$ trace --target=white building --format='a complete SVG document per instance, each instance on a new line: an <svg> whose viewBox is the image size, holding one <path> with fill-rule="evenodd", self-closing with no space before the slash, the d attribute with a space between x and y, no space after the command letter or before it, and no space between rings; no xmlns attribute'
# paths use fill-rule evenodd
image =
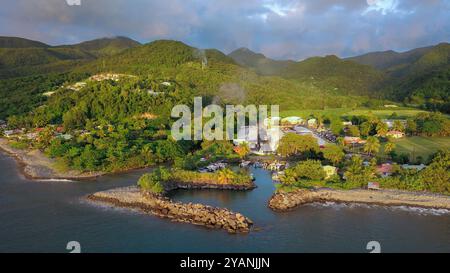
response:
<svg viewBox="0 0 450 273"><path fill-rule="evenodd" d="M258 133L258 126L243 126L238 130L237 137L233 140L233 144L238 146L244 143L247 143L249 147L254 153L261 154L271 154L275 153L278 147L280 141L284 134L280 128L276 126L266 129L261 127Z"/></svg>
<svg viewBox="0 0 450 273"><path fill-rule="evenodd" d="M294 116L290 116L292 117L286 117L282 119L281 118L281 123L284 124L286 123L292 125L298 125L303 123L303 119L300 117Z"/></svg>
<svg viewBox="0 0 450 273"><path fill-rule="evenodd" d="M310 118L307 122L308 126L311 127L316 127L317 125L317 120L313 118L311 120Z"/></svg>
<svg viewBox="0 0 450 273"><path fill-rule="evenodd" d="M237 134L237 138L233 139L233 144L237 146L246 143L248 144L250 149L256 149L258 144L258 127L256 126L243 126L238 130Z"/></svg>

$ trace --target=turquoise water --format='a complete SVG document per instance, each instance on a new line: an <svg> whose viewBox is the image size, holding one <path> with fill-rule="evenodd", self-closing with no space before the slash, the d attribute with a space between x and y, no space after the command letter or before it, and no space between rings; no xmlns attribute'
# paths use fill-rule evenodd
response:
<svg viewBox="0 0 450 273"><path fill-rule="evenodd" d="M231 235L221 230L210 230L202 227L172 222L137 212L97 205L84 201L83 197L94 192L121 186L132 185L145 170L124 174L101 177L97 181L73 182L42 182L30 181L21 176L16 163L6 155L0 154L0 252L67 252L66 245L69 241L80 241L82 252L367 252L366 247L367 242L374 240L381 242L381 250L387 252L450 252L450 216L449 212L400 208L388 208L362 205L314 204L302 207L287 213L276 213L267 208L267 202L274 189L269 173L261 169L252 170L256 177L257 189L247 192L215 191L211 190L199 191L178 190L171 194L173 199L186 202L199 202L227 208L243 213L254 221L259 230L246 234Z"/></svg>

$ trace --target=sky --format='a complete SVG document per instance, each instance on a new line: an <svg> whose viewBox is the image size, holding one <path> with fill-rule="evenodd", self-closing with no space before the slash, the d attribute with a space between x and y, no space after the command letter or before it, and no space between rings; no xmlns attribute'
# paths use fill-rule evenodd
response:
<svg viewBox="0 0 450 273"><path fill-rule="evenodd" d="M17 36L41 41L52 45L69 44L103 37L126 36L143 43L159 39L170 39L179 40L199 48L216 48L226 53L241 47L246 47L256 52L260 52L271 58L300 60L308 57L334 54L341 57L353 56L369 52L389 50L403 51L411 49L450 41L450 0L166 0L160 1L150 0L0 0L0 36Z"/></svg>

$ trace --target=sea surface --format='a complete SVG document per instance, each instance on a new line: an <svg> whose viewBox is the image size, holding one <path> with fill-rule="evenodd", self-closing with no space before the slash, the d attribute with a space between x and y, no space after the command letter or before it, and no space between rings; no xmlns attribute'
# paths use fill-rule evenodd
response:
<svg viewBox="0 0 450 273"><path fill-rule="evenodd" d="M332 203L307 205L286 213L276 213L267 208L267 202L275 189L269 172L261 169L251 169L256 178L257 187L254 191L240 192L209 190L178 190L170 194L173 199L185 202L198 202L231 209L242 213L254 221L257 229L247 234L229 234L222 230L212 230L188 224L178 223L133 211L95 204L85 200L85 196L94 192L122 186L134 185L139 177L146 169L123 174L105 176L93 181L74 182L70 181L30 181L23 177L16 162L7 155L0 153L0 252L70 252L66 248L68 241L76 241L80 243L82 252L268 252L370 252L366 248L368 241L379 241L382 252L450 252L450 212L443 210L431 210L401 207L386 207L362 205L345 205Z"/></svg>

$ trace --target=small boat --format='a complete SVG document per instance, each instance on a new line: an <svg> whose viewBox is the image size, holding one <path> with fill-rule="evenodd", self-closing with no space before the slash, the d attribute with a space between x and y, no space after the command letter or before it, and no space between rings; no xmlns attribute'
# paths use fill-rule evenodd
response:
<svg viewBox="0 0 450 273"><path fill-rule="evenodd" d="M240 163L240 167L245 167L250 166L248 165L252 162L250 161L243 161Z"/></svg>
<svg viewBox="0 0 450 273"><path fill-rule="evenodd" d="M262 168L263 166L264 165L260 162L256 162L253 164L254 168Z"/></svg>

